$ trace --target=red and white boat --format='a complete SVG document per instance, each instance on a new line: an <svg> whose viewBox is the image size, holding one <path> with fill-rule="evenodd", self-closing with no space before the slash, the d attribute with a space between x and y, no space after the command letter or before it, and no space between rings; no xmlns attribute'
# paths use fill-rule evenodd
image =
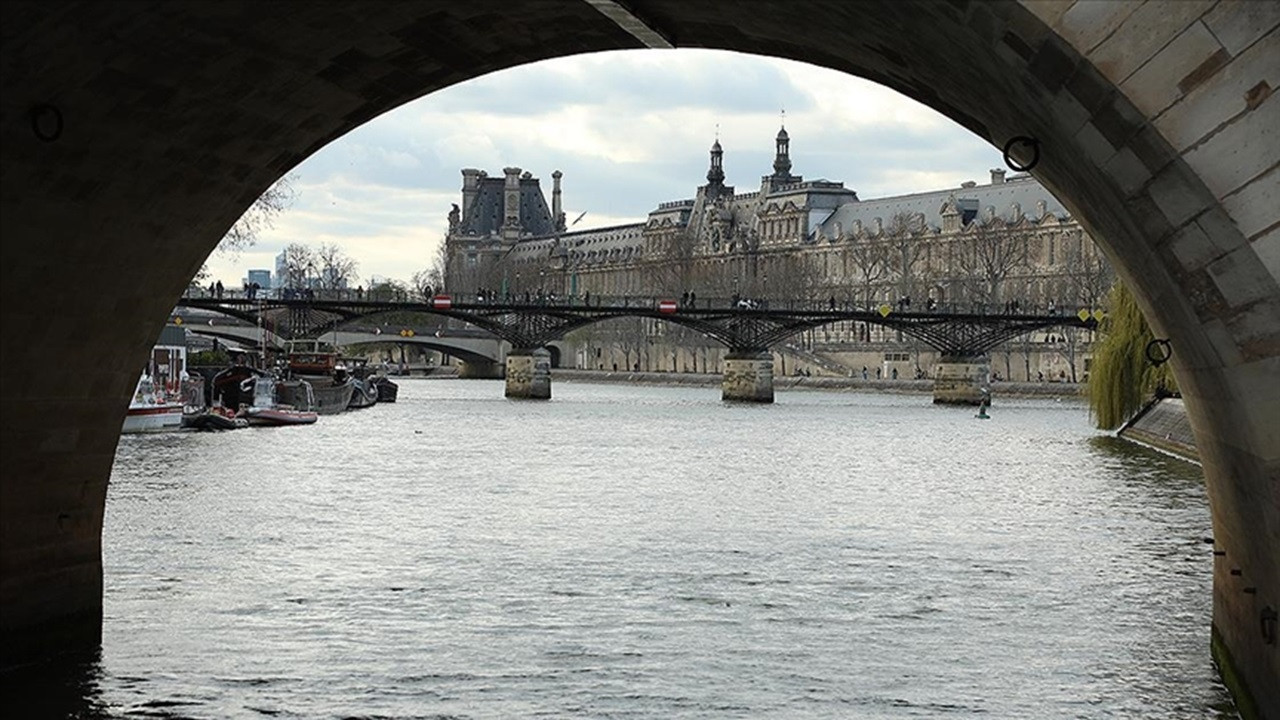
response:
<svg viewBox="0 0 1280 720"><path fill-rule="evenodd" d="M122 427L122 433L162 432L181 429L186 400L185 394L188 377L185 367L186 358L185 331L175 325L165 327L137 384Z"/></svg>
<svg viewBox="0 0 1280 720"><path fill-rule="evenodd" d="M244 390L252 389L253 402L242 407L236 415L247 420L250 425L269 426L310 424L317 421L317 412L299 410L287 405L276 404L276 380L268 375L257 375L246 379L241 383Z"/></svg>
<svg viewBox="0 0 1280 720"><path fill-rule="evenodd" d="M160 432L181 429L185 403L179 398L168 398L161 388L157 388L156 383L150 375L143 374L139 381L122 427L122 433Z"/></svg>

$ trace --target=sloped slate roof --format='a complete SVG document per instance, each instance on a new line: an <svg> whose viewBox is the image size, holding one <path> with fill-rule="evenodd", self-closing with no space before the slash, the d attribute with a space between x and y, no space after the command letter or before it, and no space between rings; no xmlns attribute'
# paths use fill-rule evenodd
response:
<svg viewBox="0 0 1280 720"><path fill-rule="evenodd" d="M859 219L865 228L873 226L875 217L880 217L887 227L893 215L901 212L923 214L927 225L933 228L940 228L942 223L941 210L948 197L954 195L966 220L992 206L998 215L1008 217L1011 204L1019 203L1022 213L1036 219L1038 201L1044 200L1048 212L1061 219L1069 216L1068 212L1052 194L1033 178L1025 176L1013 178L1003 183L949 189L843 204L822 225L823 233L833 236L836 223L840 223L843 230L847 233Z"/></svg>
<svg viewBox="0 0 1280 720"><path fill-rule="evenodd" d="M500 232L504 219L504 178L500 177L480 178L477 195L466 216L461 219L459 230L461 234L483 237ZM549 208L536 178L521 178L520 183L521 202L520 213L523 231L535 235L552 234L555 228Z"/></svg>

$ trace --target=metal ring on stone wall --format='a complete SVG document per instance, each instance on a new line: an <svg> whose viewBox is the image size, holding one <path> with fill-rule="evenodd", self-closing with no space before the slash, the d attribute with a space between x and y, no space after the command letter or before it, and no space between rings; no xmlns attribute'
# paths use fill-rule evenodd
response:
<svg viewBox="0 0 1280 720"><path fill-rule="evenodd" d="M52 142L59 139L63 131L64 123L62 113L58 108L50 104L45 103L34 106L30 111L32 131L37 138L45 142ZM51 123L52 127L45 127Z"/></svg>
<svg viewBox="0 0 1280 720"><path fill-rule="evenodd" d="M1146 346L1144 353L1145 357L1153 366L1158 367L1166 362L1171 358L1172 350L1170 341L1166 339L1152 339Z"/></svg>
<svg viewBox="0 0 1280 720"><path fill-rule="evenodd" d="M1036 138L1028 136L1015 136L1007 141L1003 148L1003 158L1006 165L1016 172L1028 172L1036 166L1040 159L1040 143ZM1022 146L1029 147L1031 152L1031 158L1026 164L1020 165L1011 157L1011 153L1015 146Z"/></svg>

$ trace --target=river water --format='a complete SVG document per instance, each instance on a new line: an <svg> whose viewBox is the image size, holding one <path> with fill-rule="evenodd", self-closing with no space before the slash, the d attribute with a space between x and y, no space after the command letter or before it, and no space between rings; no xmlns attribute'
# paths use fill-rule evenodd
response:
<svg viewBox="0 0 1280 720"><path fill-rule="evenodd" d="M1083 404L998 399L990 420L976 420L971 409L932 407L928 397L809 391L780 392L771 406L724 405L716 388L637 387L557 382L552 402L507 401L500 382L425 379L401 381L399 402L320 419L316 426L122 437L108 497L104 536L105 615L103 647L66 691L80 717L777 718L1235 718L1209 657L1211 534L1205 493L1198 467L1126 444L1092 430Z"/></svg>

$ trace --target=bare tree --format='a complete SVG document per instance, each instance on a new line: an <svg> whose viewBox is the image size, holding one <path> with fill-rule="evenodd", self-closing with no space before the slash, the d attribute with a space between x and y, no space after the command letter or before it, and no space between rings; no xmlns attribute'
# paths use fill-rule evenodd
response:
<svg viewBox="0 0 1280 720"><path fill-rule="evenodd" d="M284 276L282 280L282 285L287 288L298 289L308 287L315 270L315 253L310 247L297 243L291 243L283 249L284 261Z"/></svg>
<svg viewBox="0 0 1280 720"><path fill-rule="evenodd" d="M1067 278L1072 297L1067 299L1082 307L1098 308L1103 305L1116 279L1115 274L1106 258L1094 244L1082 235L1076 234L1076 248L1069 248L1066 254L1070 269Z"/></svg>
<svg viewBox="0 0 1280 720"><path fill-rule="evenodd" d="M920 280L917 274L925 254L925 241L921 238L924 228L923 216L917 213L900 212L893 215L886 230L887 241L889 246L889 262L897 277L899 296L905 298L911 298Z"/></svg>
<svg viewBox="0 0 1280 720"><path fill-rule="evenodd" d="M219 243L218 250L222 252L238 252L254 245L263 231L271 229L279 216L296 201L298 192L294 186L298 176L290 174L281 177L260 196L228 231Z"/></svg>
<svg viewBox="0 0 1280 720"><path fill-rule="evenodd" d="M667 232L651 241L650 245L652 258L643 265L645 287L652 293L673 296L694 289L695 271L696 237L686 228L682 228Z"/></svg>
<svg viewBox="0 0 1280 720"><path fill-rule="evenodd" d="M337 290L344 289L357 278L356 270L359 264L350 257L335 244L330 243L321 245L319 249L314 252L314 260L317 272L317 283L318 289L329 290Z"/></svg>
<svg viewBox="0 0 1280 720"><path fill-rule="evenodd" d="M236 254L256 244L261 232L272 228L277 218L297 200L298 192L294 186L298 176L291 174L281 177L262 194L223 236L215 250L219 254ZM210 279L211 275L206 261L191 280L192 287L202 287L204 282Z"/></svg>
<svg viewBox="0 0 1280 720"><path fill-rule="evenodd" d="M861 300L863 307L870 307L873 302L874 290L878 284L889 272L888 248L882 243L877 242L867 239L854 240L847 251L857 271L857 279L862 292Z"/></svg>
<svg viewBox="0 0 1280 720"><path fill-rule="evenodd" d="M790 252L782 253L773 252L764 257L764 267L760 270L756 285L759 294L769 299L792 302L799 301L815 301L822 286L820 274L814 264L811 254Z"/></svg>
<svg viewBox="0 0 1280 720"><path fill-rule="evenodd" d="M970 299L990 307L997 306L1002 302L1004 283L1014 272L1028 265L1028 245L1024 234L1015 231L999 218L991 218L986 223L974 222L963 230L961 238L956 242L954 258L958 272L970 282L974 292Z"/></svg>
<svg viewBox="0 0 1280 720"><path fill-rule="evenodd" d="M416 271L413 275L410 282L411 289L417 297L424 301L428 299L434 294L442 289L442 282L439 267L434 267L429 269Z"/></svg>

